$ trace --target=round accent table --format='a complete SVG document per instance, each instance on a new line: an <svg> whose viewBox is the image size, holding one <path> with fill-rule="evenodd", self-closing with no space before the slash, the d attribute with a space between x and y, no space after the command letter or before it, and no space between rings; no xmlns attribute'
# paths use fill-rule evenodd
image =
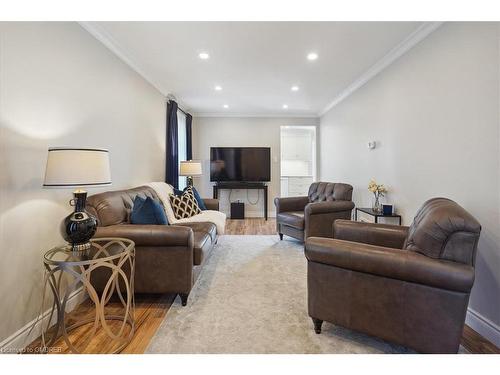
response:
<svg viewBox="0 0 500 375"><path fill-rule="evenodd" d="M48 317L43 319L42 326L42 345L45 350L50 349L60 339L64 340L70 351L74 353L79 353L85 350L97 334L101 337L106 337L106 342L111 342L111 353L118 353L131 341L135 330L134 311L135 307L134 289L135 247L134 241L121 238L101 238L91 240L91 249L81 252L73 252L70 246L55 247L44 254L44 263L45 269L42 311L45 311L47 288L51 290L53 297L52 307ZM90 314L83 317L73 316L69 319L66 315L66 308L71 299L80 298L87 295L91 309ZM82 333L78 335L78 340L71 339L70 331L74 330L82 326ZM113 298L113 306L107 309L107 304ZM90 325L88 329L83 326Z"/></svg>

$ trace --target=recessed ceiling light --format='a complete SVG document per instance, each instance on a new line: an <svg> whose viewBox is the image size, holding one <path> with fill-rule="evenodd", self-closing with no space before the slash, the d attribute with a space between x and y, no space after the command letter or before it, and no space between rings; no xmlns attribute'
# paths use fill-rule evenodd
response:
<svg viewBox="0 0 500 375"><path fill-rule="evenodd" d="M226 109L229 108L228 104L224 104L223 107L224 108Z"/></svg>
<svg viewBox="0 0 500 375"><path fill-rule="evenodd" d="M200 52L202 53L199 53L199 58L205 60L210 58L208 57L210 57L208 53L204 52Z"/></svg>
<svg viewBox="0 0 500 375"><path fill-rule="evenodd" d="M288 109L288 105L287 104L283 104L282 108L283 106L283 109Z"/></svg>
<svg viewBox="0 0 500 375"><path fill-rule="evenodd" d="M221 91L222 89L222 87L218 85L217 85L213 88L217 91Z"/></svg>
<svg viewBox="0 0 500 375"><path fill-rule="evenodd" d="M291 87L291 91L296 91L294 92L299 91L299 87L295 85Z"/></svg>
<svg viewBox="0 0 500 375"><path fill-rule="evenodd" d="M312 52L307 55L307 59L311 61L316 60L318 58L318 54L313 52Z"/></svg>

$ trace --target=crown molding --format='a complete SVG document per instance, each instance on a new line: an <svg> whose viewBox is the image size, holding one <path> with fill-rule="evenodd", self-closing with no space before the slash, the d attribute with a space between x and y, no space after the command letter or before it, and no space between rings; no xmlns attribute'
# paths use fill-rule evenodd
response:
<svg viewBox="0 0 500 375"><path fill-rule="evenodd" d="M95 38L103 44L112 52L136 72L157 90L166 97L169 95L168 90L153 79L139 66L134 61L133 57L122 48L117 41L108 34L105 30L94 22L83 21L79 21L78 24Z"/></svg>
<svg viewBox="0 0 500 375"><path fill-rule="evenodd" d="M314 118L318 119L318 115L314 114L300 114L296 113L276 114L251 113L219 113L215 112L215 113L209 112L211 113L193 113L192 116L195 117L208 117L231 118L240 118L244 117L249 118Z"/></svg>
<svg viewBox="0 0 500 375"><path fill-rule="evenodd" d="M365 72L348 86L329 103L322 111L318 113L318 117L322 116L330 110L348 97L380 73L424 39L441 26L444 22L425 22L401 42L397 45Z"/></svg>

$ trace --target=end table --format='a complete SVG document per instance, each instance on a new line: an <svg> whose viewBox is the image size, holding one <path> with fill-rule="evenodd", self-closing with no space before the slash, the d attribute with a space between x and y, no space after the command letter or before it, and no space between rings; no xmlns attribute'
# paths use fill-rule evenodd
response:
<svg viewBox="0 0 500 375"><path fill-rule="evenodd" d="M42 311L45 311L45 299L47 288L51 289L54 298L50 314L46 321L42 321L42 345L45 349L52 346L61 336L73 354L81 352L70 339L69 332L85 325L92 324L81 347L85 348L95 336L98 329L102 329L115 346L113 353L118 353L131 341L135 330L134 311L135 307L134 292L135 245L133 241L121 238L100 238L91 240L91 248L84 252L73 252L70 246L56 247L46 252L43 258L45 269ZM66 307L69 299L76 294L81 287L95 307L93 317L81 319L67 326ZM105 307L115 293L121 305L118 314L113 307L114 314L107 314ZM101 290L96 290L95 285L96 280L105 285ZM120 321L118 325L112 325L109 321ZM55 320L55 326L51 327Z"/></svg>
<svg viewBox="0 0 500 375"><path fill-rule="evenodd" d="M401 215L395 214L385 215L382 213L376 212L371 208L355 208L355 216L354 220L357 221L358 217L358 211L362 212L369 215L374 216L374 222L378 224L378 218L382 217L383 218L397 218L399 221L399 225L403 224L402 223L402 219Z"/></svg>

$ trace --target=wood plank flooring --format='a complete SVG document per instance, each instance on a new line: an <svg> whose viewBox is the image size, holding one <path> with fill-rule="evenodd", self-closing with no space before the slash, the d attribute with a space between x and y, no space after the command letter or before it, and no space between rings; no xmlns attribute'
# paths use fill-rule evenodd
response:
<svg viewBox="0 0 500 375"><path fill-rule="evenodd" d="M129 354L139 354L144 352L164 318L175 297L174 295L164 294L166 295L137 295L136 300L136 332L132 340L122 352ZM276 234L274 219L265 220L261 218L251 218L243 220L227 220L226 227L226 235L257 235ZM85 340L85 333L89 331L91 324L80 328L69 334L70 338L77 347L81 348L83 353L106 353L114 351L113 345L104 333L99 333L86 347L82 346ZM469 352L481 354L500 354L500 349L466 325L462 337L462 344ZM71 313L69 319L74 321L83 317L92 316L92 307L89 301L85 301ZM68 349L63 340L59 340L53 345L61 348L61 353L67 353ZM109 307L111 312L119 310L120 304L111 301ZM40 341L36 340L29 347L38 347Z"/></svg>
<svg viewBox="0 0 500 375"><path fill-rule="evenodd" d="M276 222L274 218L269 218L267 221L261 218L248 218L243 220L236 220L228 219L226 222L226 234L231 235L271 235L276 234Z"/></svg>
<svg viewBox="0 0 500 375"><path fill-rule="evenodd" d="M477 354L500 354L500 348L497 347L492 343L479 334L471 328L465 324L462 336L461 343L466 349L472 353Z"/></svg>

